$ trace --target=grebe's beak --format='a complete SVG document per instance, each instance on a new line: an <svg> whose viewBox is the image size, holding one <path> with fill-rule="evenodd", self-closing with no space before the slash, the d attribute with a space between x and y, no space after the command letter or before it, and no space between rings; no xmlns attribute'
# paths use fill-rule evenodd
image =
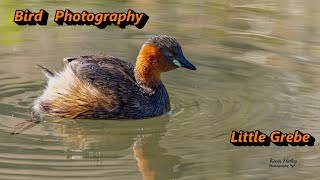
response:
<svg viewBox="0 0 320 180"><path fill-rule="evenodd" d="M196 70L197 68L191 63L182 55L180 55L180 57L175 60L174 61L174 62L177 66L186 68L192 70ZM180 63L179 64L179 65L176 64Z"/></svg>

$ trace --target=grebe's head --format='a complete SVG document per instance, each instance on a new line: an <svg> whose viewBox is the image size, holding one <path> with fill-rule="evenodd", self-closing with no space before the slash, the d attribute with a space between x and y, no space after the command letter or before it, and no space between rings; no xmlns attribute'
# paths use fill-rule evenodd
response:
<svg viewBox="0 0 320 180"><path fill-rule="evenodd" d="M161 35L152 37L148 40L146 42L142 47L137 58L135 69L135 75L136 79L139 83L149 87L154 87L160 84L160 73L165 72L181 67L186 68L192 70L196 70L196 67L187 60L184 56L180 45L176 39L170 36L164 35Z"/></svg>
<svg viewBox="0 0 320 180"><path fill-rule="evenodd" d="M184 56L180 45L177 40L173 37L165 35L160 35L152 37L144 44L149 44L153 45L160 51L162 55L166 57L166 59L172 66L176 68L181 67L186 68L192 70L196 70L196 67L187 60Z"/></svg>

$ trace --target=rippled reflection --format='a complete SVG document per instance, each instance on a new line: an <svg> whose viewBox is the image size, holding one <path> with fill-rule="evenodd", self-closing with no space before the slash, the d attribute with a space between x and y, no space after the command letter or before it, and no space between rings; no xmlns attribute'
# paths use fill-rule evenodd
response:
<svg viewBox="0 0 320 180"><path fill-rule="evenodd" d="M51 136L58 136L65 146L66 155L68 160L89 160L100 166L104 166L106 164L112 164L117 161L113 159L121 159L126 157L117 153L122 151L133 152L128 154L129 155L133 154L137 162L137 166L145 179L174 179L180 177L180 173L179 169L181 165L180 157L168 154L167 150L160 145L161 136L165 133L165 127L168 122L168 117L163 117L157 120L153 119L130 122L116 122L95 121L93 126L92 124L92 120L72 121L68 121L68 123L61 121L59 123L47 124L45 127Z"/></svg>

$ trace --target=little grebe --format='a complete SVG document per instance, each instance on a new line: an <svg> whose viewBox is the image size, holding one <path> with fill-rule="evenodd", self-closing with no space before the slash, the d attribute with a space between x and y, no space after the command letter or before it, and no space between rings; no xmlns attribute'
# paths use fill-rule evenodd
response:
<svg viewBox="0 0 320 180"><path fill-rule="evenodd" d="M107 119L130 118L139 118L157 116L169 111L170 107L168 94L160 79L160 73L183 67L192 70L196 70L196 67L187 61L178 42L175 38L165 35L159 35L151 38L143 45L139 53L135 66L128 62L112 56L96 55L65 58L66 65L63 71L56 73L49 70L39 65L49 80L47 87L41 96L34 101L32 122L36 122L40 121L42 115L57 116L68 118L100 118Z"/></svg>

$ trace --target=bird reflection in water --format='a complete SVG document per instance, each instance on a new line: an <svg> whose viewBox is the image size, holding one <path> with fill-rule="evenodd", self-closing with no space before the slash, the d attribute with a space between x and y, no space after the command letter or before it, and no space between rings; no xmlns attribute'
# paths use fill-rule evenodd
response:
<svg viewBox="0 0 320 180"><path fill-rule="evenodd" d="M61 137L62 141L66 147L67 160L86 160L95 161L97 165L101 164L118 163L116 162L107 162L111 159L119 159L130 156L126 150L133 149L133 156L137 163L138 168L145 180L168 179L175 179L180 177L181 157L168 154L168 150L160 145L160 141L166 131L166 127L169 121L168 115L157 118L131 121L101 121L97 120L96 123L92 123L92 120L79 120L61 121L44 124L45 130L54 136ZM125 163L128 164L132 162L132 158Z"/></svg>

